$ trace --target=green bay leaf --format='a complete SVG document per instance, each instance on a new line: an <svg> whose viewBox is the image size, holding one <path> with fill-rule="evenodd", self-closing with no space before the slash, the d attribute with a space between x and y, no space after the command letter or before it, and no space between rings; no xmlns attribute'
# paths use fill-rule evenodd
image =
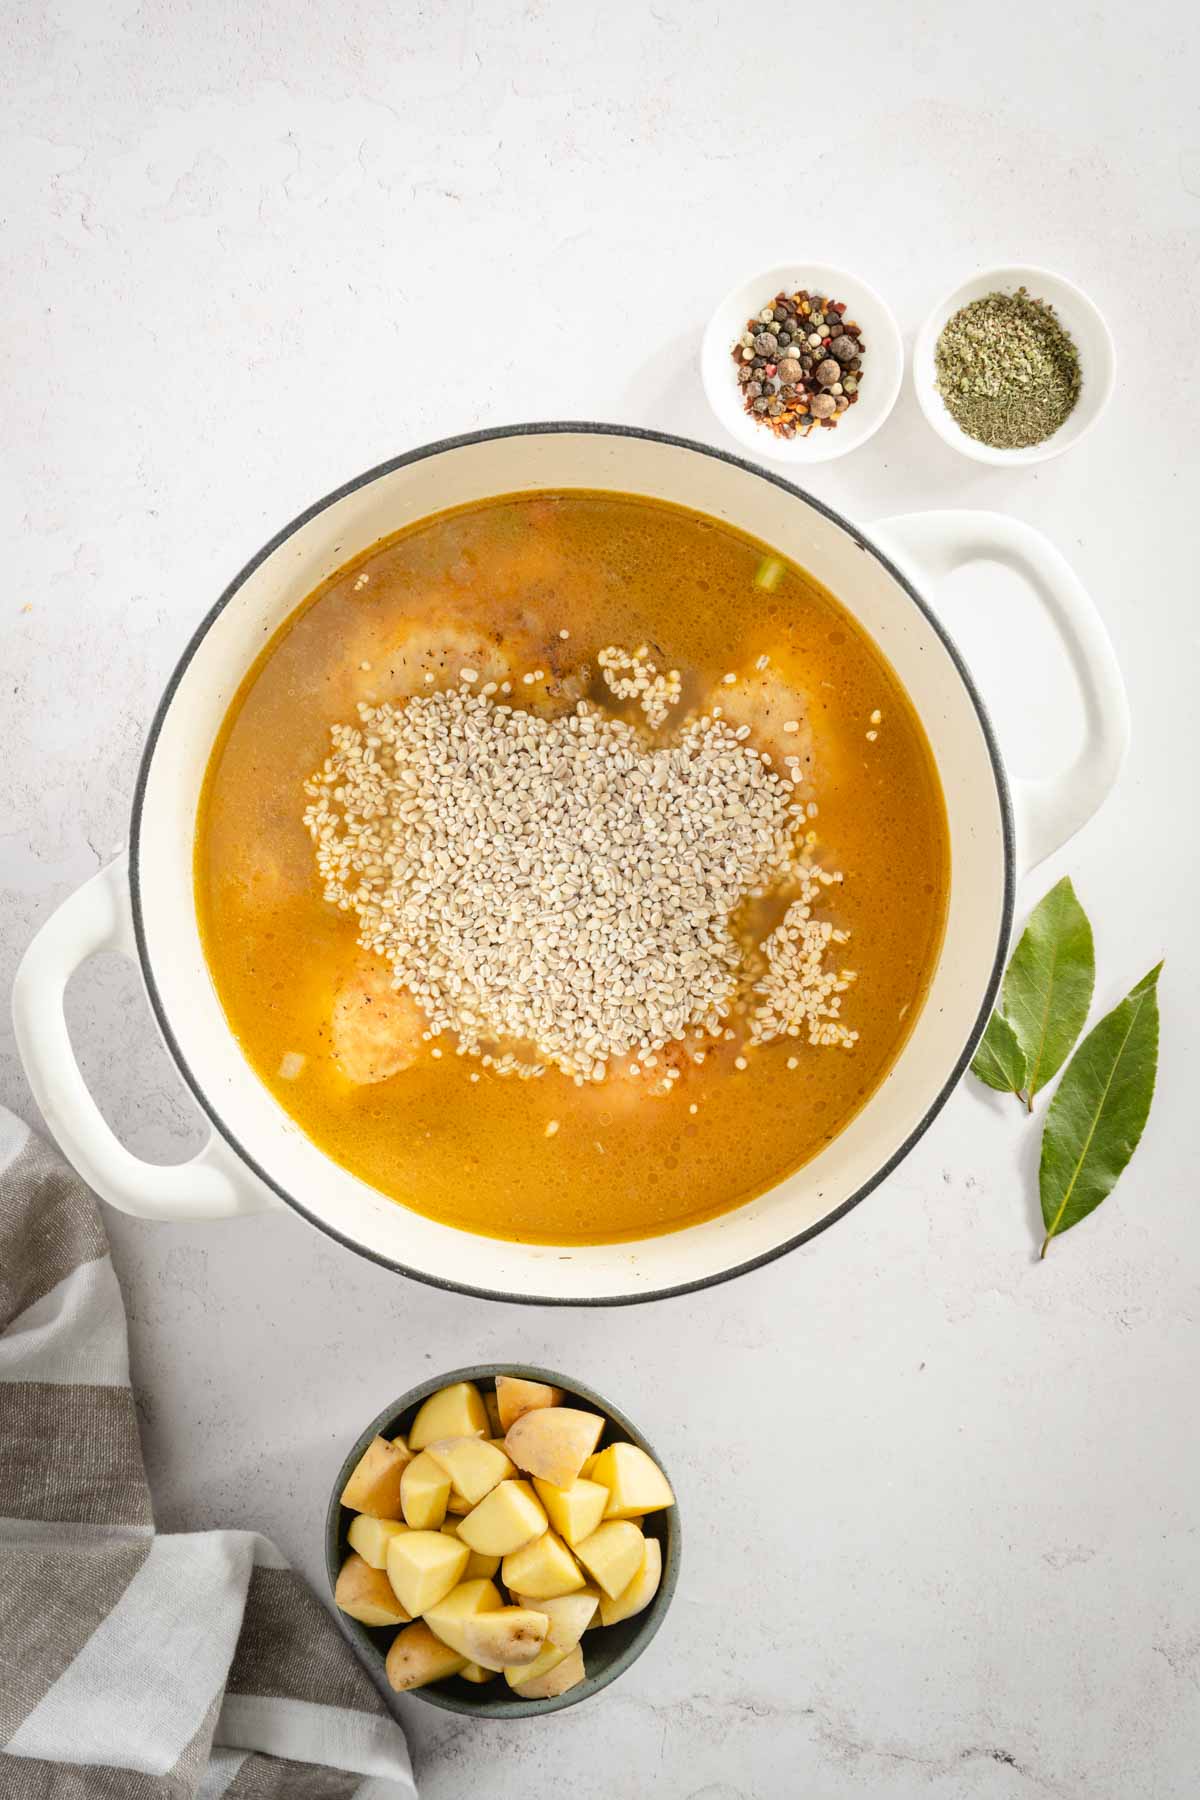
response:
<svg viewBox="0 0 1200 1800"><path fill-rule="evenodd" d="M1019 1093L1025 1085L1026 1066L1024 1053L1012 1027L1000 1012L993 1012L970 1066L976 1077L997 1091Z"/></svg>
<svg viewBox="0 0 1200 1800"><path fill-rule="evenodd" d="M1065 1061L1085 1023L1092 998L1095 967L1093 934L1090 923L1067 876L1045 895L1030 916L1006 971L999 1008L1017 1038L1025 1059L1025 1090L1030 1110L1037 1091L1049 1081Z"/></svg>
<svg viewBox="0 0 1200 1800"><path fill-rule="evenodd" d="M1137 1147L1149 1113L1156 1079L1159 1028L1157 986L1161 962L1089 1033L1073 1057L1048 1109L1042 1142L1039 1182L1045 1237L1040 1254L1044 1257L1052 1239L1085 1218L1112 1190Z"/></svg>

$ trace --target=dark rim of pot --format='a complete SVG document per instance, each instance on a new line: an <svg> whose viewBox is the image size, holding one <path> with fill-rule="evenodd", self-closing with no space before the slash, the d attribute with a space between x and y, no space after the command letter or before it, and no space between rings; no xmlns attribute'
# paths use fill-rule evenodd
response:
<svg viewBox="0 0 1200 1800"><path fill-rule="evenodd" d="M606 1667L589 1675L577 1686L549 1700L490 1699L485 1691L451 1679L408 1691L404 1695L461 1714L495 1720L533 1717L569 1707L593 1697L625 1673L649 1646L665 1619L680 1577L682 1533L678 1495L674 1506L647 1517L657 1522L650 1529L662 1545L663 1563L659 1587L645 1611L626 1622L634 1627L625 1646ZM422 1381L384 1409L359 1436L344 1460L332 1490L326 1516L325 1561L331 1595L346 1550L350 1513L339 1504L342 1489L368 1444L377 1436L404 1429L400 1421L433 1393L458 1381L492 1382L497 1374L512 1375L562 1388L568 1400L579 1400L603 1414L607 1425L601 1441L614 1441L607 1427L647 1452L670 1481L670 1474L655 1448L638 1428L602 1395L560 1373L535 1366L511 1363L470 1366ZM383 1670L385 1656L364 1626L337 1611L338 1624L392 1709L398 1699Z"/></svg>
<svg viewBox="0 0 1200 1800"><path fill-rule="evenodd" d="M736 455L687 438L635 426L579 421L534 421L461 434L425 445L376 465L309 506L265 544L232 580L197 628L178 661L154 715L142 755L132 804L129 874L134 932L143 978L160 1031L190 1091L218 1133L267 1187L317 1229L343 1246L399 1274L443 1290L501 1302L547 1306L620 1306L679 1297L726 1282L777 1260L840 1221L888 1177L924 1135L958 1084L989 1018L1003 969L1015 903L1015 844L1010 789L989 715L963 658L941 623L898 567L866 535L835 510L782 477ZM523 436L571 434L631 438L656 442L727 463L782 490L835 525L886 569L942 644L971 700L991 763L1001 815L1004 858L1004 889L1001 921L993 963L980 1008L947 1079L920 1121L889 1159L832 1212L790 1239L730 1268L653 1292L589 1297L520 1294L458 1282L398 1262L338 1231L275 1181L228 1126L189 1065L169 1019L153 973L147 947L140 882L140 843L144 800L154 752L173 697L202 640L253 572L297 531L325 509L382 476L440 454L474 444Z"/></svg>

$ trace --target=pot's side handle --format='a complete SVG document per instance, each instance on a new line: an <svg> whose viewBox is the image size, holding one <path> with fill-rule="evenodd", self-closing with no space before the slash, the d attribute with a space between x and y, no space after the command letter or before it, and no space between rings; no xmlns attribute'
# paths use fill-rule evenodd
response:
<svg viewBox="0 0 1200 1800"><path fill-rule="evenodd" d="M944 578L966 563L987 559L1009 567L1028 581L1059 630L1081 689L1085 714L1085 742L1069 768L1046 779L1012 781L1019 869L1024 874L1060 848L1093 816L1116 782L1129 743L1130 723L1127 694L1114 651L1097 609L1061 554L1042 534L1026 524L1004 515L981 511L935 511L886 519L870 529L873 540L916 583Z"/></svg>
<svg viewBox="0 0 1200 1800"><path fill-rule="evenodd" d="M18 967L13 989L13 1016L17 1045L33 1094L51 1131L74 1167L100 1196L120 1210L140 1218L211 1220L260 1211L278 1203L214 1134L197 1156L180 1165L157 1166L135 1157L115 1137L88 1090L71 1045L62 1002L71 974L89 957L105 949L136 956L128 894L127 857L121 855L67 898L38 932Z"/></svg>

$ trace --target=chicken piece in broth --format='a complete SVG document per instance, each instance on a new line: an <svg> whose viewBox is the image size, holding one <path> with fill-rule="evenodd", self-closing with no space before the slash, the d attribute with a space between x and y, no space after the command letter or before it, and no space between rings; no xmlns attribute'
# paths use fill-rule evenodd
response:
<svg viewBox="0 0 1200 1800"><path fill-rule="evenodd" d="M584 1091L592 1096L600 1107L615 1117L627 1114L650 1100L660 1100L684 1087L695 1065L694 1054L700 1051L705 1040L690 1038L685 1040L671 1040L647 1056L636 1052L610 1060L604 1082L588 1084Z"/></svg>
<svg viewBox="0 0 1200 1800"><path fill-rule="evenodd" d="M350 677L355 701L396 703L423 694L458 686L463 671L473 672L472 689L477 692L487 683L499 684L512 676L511 660L492 637L466 624L418 620L407 620L401 630L384 633L365 623L351 660Z"/></svg>
<svg viewBox="0 0 1200 1800"><path fill-rule="evenodd" d="M428 1021L407 990L392 987L389 966L378 958L360 965L337 991L332 1008L332 1054L342 1074L354 1085L367 1085L385 1081L410 1068L422 1053Z"/></svg>
<svg viewBox="0 0 1200 1800"><path fill-rule="evenodd" d="M579 702L587 695L591 678L588 666L575 664L563 646L549 650L534 669L535 679L531 685L522 684L518 694L513 695L514 702L545 718L558 718L574 712Z"/></svg>
<svg viewBox="0 0 1200 1800"><path fill-rule="evenodd" d="M752 666L734 671L736 678L732 684L723 680L710 691L702 710L708 712L719 706L723 720L734 728L749 726L755 746L767 752L781 773L786 769L800 783L809 783L813 769L814 744L809 705L801 691L789 683L772 667L769 659L760 658Z"/></svg>

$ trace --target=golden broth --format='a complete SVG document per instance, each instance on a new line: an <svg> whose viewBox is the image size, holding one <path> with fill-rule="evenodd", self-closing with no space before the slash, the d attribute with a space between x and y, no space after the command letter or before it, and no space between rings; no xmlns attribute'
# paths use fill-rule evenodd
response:
<svg viewBox="0 0 1200 1800"><path fill-rule="evenodd" d="M282 1106L327 1155L396 1200L450 1225L501 1238L565 1244L654 1236L730 1209L773 1186L838 1135L890 1069L920 1008L941 941L949 882L948 836L940 786L924 734L891 667L830 594L800 568L786 563L773 589L755 583L767 550L749 537L678 507L619 494L576 492L505 497L419 522L336 573L282 627L240 686L210 760L197 826L195 878L203 941L218 995L247 1059ZM461 625L513 650L518 667L593 665L605 644L649 644L684 677L683 709L762 654L806 695L814 735L817 859L845 880L828 892L820 914L852 935L838 957L858 972L840 1016L859 1036L851 1049L787 1039L748 1051L745 1071L733 1066L742 1044L723 1042L661 1097L644 1094L631 1080L578 1087L554 1069L538 1080L500 1079L451 1049L381 1083L352 1087L329 1053L332 997L358 961L355 918L325 903L304 818L306 780L325 762L332 723L353 722L358 698L388 698L378 685L378 648L414 620ZM745 922L758 933L775 921L752 904Z"/></svg>

